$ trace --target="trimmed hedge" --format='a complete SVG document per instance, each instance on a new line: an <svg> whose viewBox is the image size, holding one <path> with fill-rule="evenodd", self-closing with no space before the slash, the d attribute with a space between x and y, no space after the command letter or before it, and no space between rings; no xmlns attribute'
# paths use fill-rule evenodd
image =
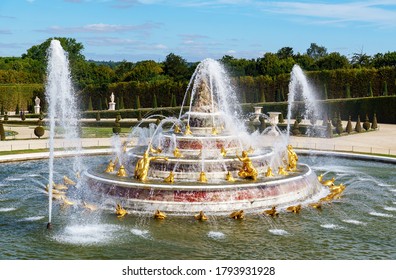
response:
<svg viewBox="0 0 396 280"><path fill-rule="evenodd" d="M366 113L371 119L375 113L378 122L385 123L396 124L396 100L396 96L380 96L378 97L352 98L348 99L335 99L318 101L319 106L323 108L323 114L327 114L327 116L333 116L335 113L340 114L342 120L348 120L350 115L355 122L358 115L362 116L366 116ZM274 103L260 103L255 105L263 105L263 113L267 113L273 111L282 112L285 117L287 116L287 102L280 102ZM296 102L294 112L291 118L296 118L296 113L303 111L304 106L304 102ZM252 112L253 104L243 104L244 112Z"/></svg>

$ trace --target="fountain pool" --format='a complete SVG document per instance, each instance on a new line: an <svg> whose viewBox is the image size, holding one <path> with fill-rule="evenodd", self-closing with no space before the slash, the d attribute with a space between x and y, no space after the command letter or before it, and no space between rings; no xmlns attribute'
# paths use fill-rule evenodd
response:
<svg viewBox="0 0 396 280"><path fill-rule="evenodd" d="M0 239L2 243L0 259L263 259L396 259L395 237L396 199L396 176L394 172L394 164L330 157L300 155L300 161L311 166L317 174L323 173L326 178L334 177L348 185L342 197L329 203L324 204L321 210L305 207L297 214L281 211L278 217L273 218L262 215L260 211L247 214L244 220L234 220L224 216L209 215L206 222L197 221L191 216L173 216L163 220L156 220L146 215L130 214L120 219L114 213L114 207L91 211L83 207L83 201L97 204L116 204L116 199L109 201L107 196L92 201L87 186L82 185L77 189L69 187L74 205L65 206L59 201L55 201L53 207L53 230L49 231L45 229L48 211L47 193L43 190L48 181L48 161L30 161L19 163L3 163L0 169ZM64 175L74 178L71 170L73 159L58 159L54 161L57 170L54 174L55 183L61 181ZM96 164L109 160L109 156L84 157L85 162Z"/></svg>

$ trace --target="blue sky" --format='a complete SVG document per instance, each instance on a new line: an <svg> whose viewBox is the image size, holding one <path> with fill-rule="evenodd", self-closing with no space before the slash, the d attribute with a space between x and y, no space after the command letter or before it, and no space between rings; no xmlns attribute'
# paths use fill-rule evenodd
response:
<svg viewBox="0 0 396 280"><path fill-rule="evenodd" d="M369 55L391 51L396 51L396 0L318 0L314 1L296 0L281 1L237 0L194 0L190 1L166 0L0 0L0 56L19 56L32 46L39 44L51 37L72 37L84 45L83 53L87 59L121 61L119 60L138 61L150 59L163 62L167 54L172 52L192 62L201 60L208 57L216 59L226 55L248 59L261 57L265 52L275 52L283 47L292 47L295 53L305 53L312 42L327 48L328 52L339 52L349 57L355 53L365 53Z"/></svg>

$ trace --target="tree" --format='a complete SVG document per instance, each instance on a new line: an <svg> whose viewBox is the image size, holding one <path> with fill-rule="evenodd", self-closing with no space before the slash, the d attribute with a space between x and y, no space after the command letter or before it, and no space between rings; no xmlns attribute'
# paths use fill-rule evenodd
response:
<svg viewBox="0 0 396 280"><path fill-rule="evenodd" d="M279 49L277 53L278 58L280 59L284 59L288 58L293 57L293 48L291 47L284 47L280 49Z"/></svg>
<svg viewBox="0 0 396 280"><path fill-rule="evenodd" d="M164 74L168 76L173 78L175 81L179 81L183 80L187 78L188 79L189 68L188 67L186 60L184 59L180 56L173 54L175 53L171 53L166 56L166 58L164 62L163 61L164 69Z"/></svg>
<svg viewBox="0 0 396 280"><path fill-rule="evenodd" d="M310 47L307 50L307 55L311 57L312 59L316 60L323 57L327 55L327 50L325 47L317 45L316 43L311 43Z"/></svg>
<svg viewBox="0 0 396 280"><path fill-rule="evenodd" d="M357 67L359 68L364 67L368 67L369 66L371 62L371 58L370 56L366 54L361 52L362 53L354 53L352 57L351 58L351 63L353 67Z"/></svg>
<svg viewBox="0 0 396 280"><path fill-rule="evenodd" d="M325 56L317 58L315 62L315 65L316 63L318 69L323 70L332 70L337 69L348 68L349 66L349 62L346 56L342 55L336 51Z"/></svg>
<svg viewBox="0 0 396 280"><path fill-rule="evenodd" d="M132 70L128 72L123 76L122 81L149 81L163 73L163 69L162 68L159 64L152 60L145 60L147 61L143 61L136 63Z"/></svg>

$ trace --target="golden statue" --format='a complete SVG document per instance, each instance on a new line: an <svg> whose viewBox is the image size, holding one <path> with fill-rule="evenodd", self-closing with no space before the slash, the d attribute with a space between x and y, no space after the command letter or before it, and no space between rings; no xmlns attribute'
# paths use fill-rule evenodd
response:
<svg viewBox="0 0 396 280"><path fill-rule="evenodd" d="M53 199L56 200L63 200L65 198L65 194L63 193L53 193L52 196Z"/></svg>
<svg viewBox="0 0 396 280"><path fill-rule="evenodd" d="M184 135L192 135L191 128L190 130L190 126L191 125L187 124L185 130Z"/></svg>
<svg viewBox="0 0 396 280"><path fill-rule="evenodd" d="M204 171L201 171L199 177L198 181L202 183L207 183L207 180L206 175Z"/></svg>
<svg viewBox="0 0 396 280"><path fill-rule="evenodd" d="M301 209L302 208L300 204L299 205L293 206L286 207L288 208L286 210L293 213L299 213Z"/></svg>
<svg viewBox="0 0 396 280"><path fill-rule="evenodd" d="M173 171L170 171L170 172L169 176L164 179L164 182L170 183L174 183L174 175Z"/></svg>
<svg viewBox="0 0 396 280"><path fill-rule="evenodd" d="M238 176L242 178L245 178L255 180L257 179L258 172L257 171L254 167L251 160L248 156L248 152L247 151L243 151L242 153L242 157L239 157L238 154L236 154L237 158L243 163L242 167L238 173Z"/></svg>
<svg viewBox="0 0 396 280"><path fill-rule="evenodd" d="M279 215L279 213L277 211L275 206L272 207L272 208L268 210L264 210L263 213L264 214L268 216L274 217Z"/></svg>
<svg viewBox="0 0 396 280"><path fill-rule="evenodd" d="M178 133L177 134L181 133L181 130L179 126L177 125L175 125L174 128L174 133Z"/></svg>
<svg viewBox="0 0 396 280"><path fill-rule="evenodd" d="M332 179L320 182L322 183L322 185L330 187L330 186L334 186L334 184L335 178L333 177Z"/></svg>
<svg viewBox="0 0 396 280"><path fill-rule="evenodd" d="M165 157L150 157L148 152L146 151L143 155L143 157L137 161L137 163L135 167L134 176L134 178L144 182L147 180L148 171L149 169L149 165L151 160L162 159L167 161L169 159Z"/></svg>
<svg viewBox="0 0 396 280"><path fill-rule="evenodd" d="M346 187L346 186L341 183L341 184L337 186L338 185L334 185L329 187L331 192L336 193L340 193L344 191Z"/></svg>
<svg viewBox="0 0 396 280"><path fill-rule="evenodd" d="M207 216L205 215L203 211L200 211L198 214L194 215L194 217L195 219L200 221L204 221L208 220Z"/></svg>
<svg viewBox="0 0 396 280"><path fill-rule="evenodd" d="M239 219L244 219L244 211L242 210L237 210L239 211L235 211L230 214L230 218L238 220Z"/></svg>
<svg viewBox="0 0 396 280"><path fill-rule="evenodd" d="M92 211L96 211L97 209L97 207L95 205L86 203L87 202L83 201L83 207L88 210Z"/></svg>
<svg viewBox="0 0 396 280"><path fill-rule="evenodd" d="M235 182L235 179L234 179L232 174L229 170L226 175L226 179L225 177L226 181L232 182Z"/></svg>
<svg viewBox="0 0 396 280"><path fill-rule="evenodd" d="M53 188L59 191L64 191L68 190L68 187L66 185L62 184L57 184L53 183Z"/></svg>
<svg viewBox="0 0 396 280"><path fill-rule="evenodd" d="M62 195L66 195L64 194L66 193L61 190L58 190L53 187L52 190L52 194ZM45 189L46 192L49 192L49 185L48 183ZM55 185L54 182L53 185Z"/></svg>
<svg viewBox="0 0 396 280"><path fill-rule="evenodd" d="M117 176L122 177L127 177L127 174L125 169L123 165L121 165L117 173Z"/></svg>
<svg viewBox="0 0 396 280"><path fill-rule="evenodd" d="M223 157L225 157L227 153L227 150L223 147L225 146L222 146L220 152Z"/></svg>
<svg viewBox="0 0 396 280"><path fill-rule="evenodd" d="M157 219L162 220L166 218L167 217L166 214L158 210L156 210L156 212L154 214L154 218Z"/></svg>
<svg viewBox="0 0 396 280"><path fill-rule="evenodd" d="M75 186L76 184L75 182L66 176L63 177L64 184L69 185Z"/></svg>
<svg viewBox="0 0 396 280"><path fill-rule="evenodd" d="M323 181L323 174L321 174L317 176L319 182L322 183Z"/></svg>
<svg viewBox="0 0 396 280"><path fill-rule="evenodd" d="M322 208L322 204L319 202L315 202L317 203L312 203L308 205L311 207L317 209L321 209Z"/></svg>
<svg viewBox="0 0 396 280"><path fill-rule="evenodd" d="M150 145L150 153L155 154L160 154L162 151L163 150L159 147L156 149L152 147L154 146Z"/></svg>
<svg viewBox="0 0 396 280"><path fill-rule="evenodd" d="M112 160L111 159L105 171L103 172L109 173L114 172L115 162L114 164Z"/></svg>
<svg viewBox="0 0 396 280"><path fill-rule="evenodd" d="M173 154L176 158L180 158L183 157L183 156L178 148L176 147L173 152Z"/></svg>
<svg viewBox="0 0 396 280"><path fill-rule="evenodd" d="M289 173L285 170L283 166L280 166L278 169L278 174L281 175L288 175Z"/></svg>
<svg viewBox="0 0 396 280"><path fill-rule="evenodd" d="M265 177L273 177L274 175L272 171L271 167L268 166L267 170L265 174Z"/></svg>
<svg viewBox="0 0 396 280"><path fill-rule="evenodd" d="M292 147L292 145L288 144L290 145L287 145L288 162L287 169L289 171L296 171L297 167L298 156L297 155L294 151Z"/></svg>
<svg viewBox="0 0 396 280"><path fill-rule="evenodd" d="M128 214L126 210L119 204L117 202L116 209L116 214L118 218L124 217L127 213Z"/></svg>
<svg viewBox="0 0 396 280"><path fill-rule="evenodd" d="M212 127L211 135L212 134L213 135L217 135L218 133L218 132L216 128L217 127Z"/></svg>

